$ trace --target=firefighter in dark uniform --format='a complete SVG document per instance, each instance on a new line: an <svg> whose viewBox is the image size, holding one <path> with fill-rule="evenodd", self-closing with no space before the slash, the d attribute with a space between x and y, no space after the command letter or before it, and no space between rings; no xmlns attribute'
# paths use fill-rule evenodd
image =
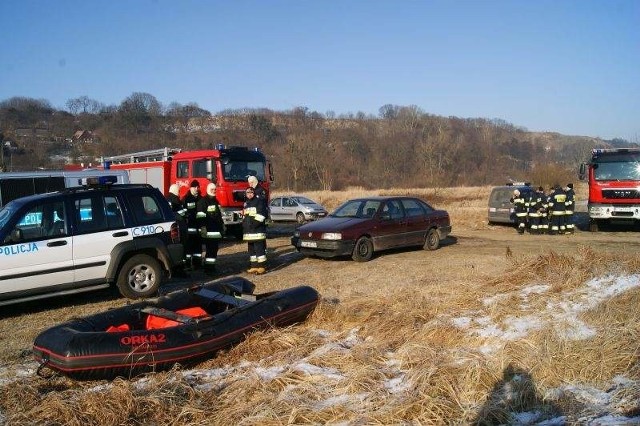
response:
<svg viewBox="0 0 640 426"><path fill-rule="evenodd" d="M540 234L545 234L549 232L548 202L548 195L544 192L544 188L540 185L537 190L537 195L540 200L539 208L540 216L540 223L539 228Z"/></svg>
<svg viewBox="0 0 640 426"><path fill-rule="evenodd" d="M169 189L169 193L166 198L170 205L172 210L180 217L184 218L186 210L183 206L182 202L179 197L179 185L175 184L172 184Z"/></svg>
<svg viewBox="0 0 640 426"><path fill-rule="evenodd" d="M188 239L187 226L185 218L186 211L179 196L179 184L172 184L169 189L169 193L166 198L170 205L173 212L176 213L176 219L178 223L180 232L180 240L184 245ZM184 270L184 265L182 265L174 271L176 276L186 277Z"/></svg>
<svg viewBox="0 0 640 426"><path fill-rule="evenodd" d="M252 175L248 177L248 183L251 188L254 189L254 198L261 200L266 204L267 202L267 196L266 192L263 187L259 184L257 177Z"/></svg>
<svg viewBox="0 0 640 426"><path fill-rule="evenodd" d="M250 187L245 190L246 200L244 204L243 216L243 240L248 242L248 252L250 260L250 268L246 271L249 273L262 274L266 271L265 267L266 257L266 226L265 222L268 213L266 207L266 203L261 200L256 198L254 189Z"/></svg>
<svg viewBox="0 0 640 426"><path fill-rule="evenodd" d="M575 194L572 183L569 183L565 188L566 199L565 202L565 225L567 233L573 233L575 229L574 219L575 201Z"/></svg>
<svg viewBox="0 0 640 426"><path fill-rule="evenodd" d="M201 264L202 250L202 242L198 228L197 213L197 203L200 198L199 189L199 184L197 180L192 180L189 190L183 199L183 205L186 210L185 215L187 226L187 240L185 245L185 249L187 261L195 268Z"/></svg>
<svg viewBox="0 0 640 426"><path fill-rule="evenodd" d="M529 221L529 232L532 234L540 234L542 230L541 223L541 214L539 206L541 205L542 201L538 192L534 191L530 191L528 195L528 199L526 201L528 221Z"/></svg>
<svg viewBox="0 0 640 426"><path fill-rule="evenodd" d="M211 274L216 272L216 260L219 247L219 243L223 237L224 227L220 206L215 196L216 186L214 183L208 183L205 196L199 199L197 203L197 217L199 226L200 234L206 248L203 266L205 273Z"/></svg>
<svg viewBox="0 0 640 426"><path fill-rule="evenodd" d="M566 208L565 203L566 199L566 195L563 189L559 185L555 185L554 190L549 197L549 210L551 225L550 234L554 235L557 234L562 234L566 231L565 220L565 212Z"/></svg>
<svg viewBox="0 0 640 426"><path fill-rule="evenodd" d="M513 196L510 200L514 207L515 220L517 225L517 231L519 234L523 234L525 230L526 226L527 212L526 201L517 188L513 192Z"/></svg>

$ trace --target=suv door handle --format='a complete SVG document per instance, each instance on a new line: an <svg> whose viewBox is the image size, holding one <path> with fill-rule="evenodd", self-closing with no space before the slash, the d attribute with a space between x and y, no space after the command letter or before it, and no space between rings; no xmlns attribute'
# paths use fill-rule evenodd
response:
<svg viewBox="0 0 640 426"><path fill-rule="evenodd" d="M67 244L67 241L65 240L57 240L59 241L55 241L47 243L47 247L54 247L63 246Z"/></svg>
<svg viewBox="0 0 640 426"><path fill-rule="evenodd" d="M128 231L119 231L121 232L116 232L111 235L114 237L118 237L127 236L129 234Z"/></svg>

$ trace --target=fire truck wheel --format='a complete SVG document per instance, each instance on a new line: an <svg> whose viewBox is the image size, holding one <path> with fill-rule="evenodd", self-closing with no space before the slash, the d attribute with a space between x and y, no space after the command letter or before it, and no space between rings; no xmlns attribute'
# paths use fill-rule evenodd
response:
<svg viewBox="0 0 640 426"><path fill-rule="evenodd" d="M130 258L123 266L118 277L117 285L120 292L124 297L132 299L145 298L150 297L156 294L163 280L163 271L158 261L152 257L144 254L139 254Z"/></svg>

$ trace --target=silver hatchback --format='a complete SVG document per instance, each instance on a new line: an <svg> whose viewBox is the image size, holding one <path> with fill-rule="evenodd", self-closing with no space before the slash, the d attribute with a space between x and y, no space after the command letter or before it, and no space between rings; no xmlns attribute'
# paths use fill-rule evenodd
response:
<svg viewBox="0 0 640 426"><path fill-rule="evenodd" d="M270 204L270 216L273 221L295 221L301 224L307 221L325 217L328 213L324 207L318 203L306 197L298 195L274 197Z"/></svg>

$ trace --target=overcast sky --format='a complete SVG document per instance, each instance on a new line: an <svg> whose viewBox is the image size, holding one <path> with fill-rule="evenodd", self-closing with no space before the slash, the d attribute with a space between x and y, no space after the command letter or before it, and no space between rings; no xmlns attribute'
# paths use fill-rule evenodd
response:
<svg viewBox="0 0 640 426"><path fill-rule="evenodd" d="M377 114L382 104L415 105L429 114L470 118L498 118L533 131L553 131L571 135L599 136L607 139L619 137L640 143L640 0L521 0L417 1L339 0L315 1L293 0L54 0L1 0L0 5L0 100L21 96L43 99L62 109L69 98L86 96L109 105L117 105L134 92L149 92L164 104L194 102L213 113L229 108L262 107L280 111L302 106L320 112Z"/></svg>

